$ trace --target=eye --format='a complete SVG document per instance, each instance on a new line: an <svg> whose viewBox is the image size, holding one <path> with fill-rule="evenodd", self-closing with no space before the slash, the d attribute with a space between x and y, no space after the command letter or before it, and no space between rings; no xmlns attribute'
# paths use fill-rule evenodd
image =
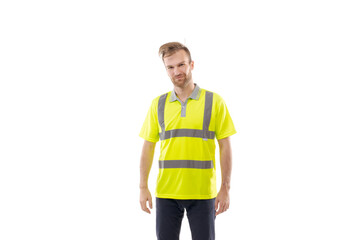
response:
<svg viewBox="0 0 360 240"><path fill-rule="evenodd" d="M168 69L172 69L174 67L171 66L169 67L166 68Z"/></svg>

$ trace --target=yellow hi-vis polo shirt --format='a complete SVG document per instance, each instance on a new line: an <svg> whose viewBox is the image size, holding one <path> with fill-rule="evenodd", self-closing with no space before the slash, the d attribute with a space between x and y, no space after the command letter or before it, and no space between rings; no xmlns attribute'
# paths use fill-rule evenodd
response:
<svg viewBox="0 0 360 240"><path fill-rule="evenodd" d="M159 163L159 173L158 175L155 196L159 198L184 199L211 199L217 196L216 180L215 147L215 138L222 139L237 133L224 101L218 94L202 89L195 83L195 88L189 98L183 103L176 95L175 91L169 92L158 97L153 100L141 130L139 136L150 142L156 142L160 139L161 141Z"/></svg>

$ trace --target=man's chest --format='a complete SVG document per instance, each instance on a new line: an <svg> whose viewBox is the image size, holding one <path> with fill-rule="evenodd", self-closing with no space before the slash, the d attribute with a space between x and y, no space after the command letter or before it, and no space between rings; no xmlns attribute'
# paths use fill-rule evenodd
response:
<svg viewBox="0 0 360 240"><path fill-rule="evenodd" d="M164 116L164 120L166 129L179 129L183 128L192 129L202 129L203 125L204 115L204 109L205 105L203 101L190 100L185 103L181 103L177 101L169 103L165 106Z"/></svg>

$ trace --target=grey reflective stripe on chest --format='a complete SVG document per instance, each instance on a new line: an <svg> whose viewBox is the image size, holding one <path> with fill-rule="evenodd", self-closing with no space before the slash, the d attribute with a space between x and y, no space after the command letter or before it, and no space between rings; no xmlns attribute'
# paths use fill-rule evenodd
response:
<svg viewBox="0 0 360 240"><path fill-rule="evenodd" d="M158 107L158 119L161 129L160 140L163 140L175 137L191 137L207 139L215 139L215 131L209 131L213 101L213 93L206 91L205 100L204 114L203 123L203 130L195 129L174 129L166 131L165 130L164 114L166 100L168 95L167 93L163 95L159 98Z"/></svg>

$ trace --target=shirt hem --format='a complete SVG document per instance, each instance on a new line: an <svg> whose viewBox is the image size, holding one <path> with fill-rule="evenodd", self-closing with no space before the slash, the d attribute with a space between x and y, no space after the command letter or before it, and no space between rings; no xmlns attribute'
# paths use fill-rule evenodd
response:
<svg viewBox="0 0 360 240"><path fill-rule="evenodd" d="M183 200L190 199L212 199L216 197L217 195L218 194L202 195L181 195L163 194L155 194L157 198L175 199L179 199Z"/></svg>

